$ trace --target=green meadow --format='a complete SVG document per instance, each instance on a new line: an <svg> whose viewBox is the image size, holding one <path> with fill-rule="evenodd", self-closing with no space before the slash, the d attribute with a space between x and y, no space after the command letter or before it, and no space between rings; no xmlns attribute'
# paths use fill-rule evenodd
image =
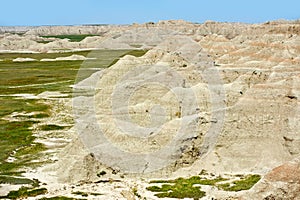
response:
<svg viewBox="0 0 300 200"><path fill-rule="evenodd" d="M40 37L47 38L54 38L65 39L69 39L71 43L72 42L79 42L86 38L86 37L99 36L99 35L86 34L84 35L52 35L42 36Z"/></svg>

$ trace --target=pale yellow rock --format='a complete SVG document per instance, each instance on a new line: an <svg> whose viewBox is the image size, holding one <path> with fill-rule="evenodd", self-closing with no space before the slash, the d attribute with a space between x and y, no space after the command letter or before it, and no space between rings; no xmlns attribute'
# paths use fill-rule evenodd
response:
<svg viewBox="0 0 300 200"><path fill-rule="evenodd" d="M17 58L12 60L14 61L12 62L23 62L36 61L36 59L28 58Z"/></svg>
<svg viewBox="0 0 300 200"><path fill-rule="evenodd" d="M0 50L24 50L44 52L55 51L58 47L73 50L82 48L102 48L121 49L146 47L150 49L145 55L139 58L132 56L125 56L112 66L94 74L74 86L74 88L95 92L93 96L78 96L73 99L78 106L74 118L81 123L71 131L84 133L81 140L75 139L58 156L58 162L52 166L58 177L60 183L95 182L99 180L97 173L102 170L107 172L104 178L120 179L124 171L133 170L135 174L128 173L132 179L123 180L116 186L126 188L118 191L110 188L109 198L116 197L134 198L129 189L140 177L171 178L196 175L203 169L218 174L256 173L264 175L271 170L300 156L300 56L300 24L296 22L278 21L260 24L223 23L208 21L202 25L181 21L172 20L152 23L118 26L39 27L28 31L24 36L3 33L0 38ZM252 191L235 194L215 191L207 189L209 195L221 199L233 199L239 196L249 199L265 198L273 191L281 199L280 188L299 196L295 191L299 189L297 184L283 184L276 181L266 182L264 178ZM99 36L89 37L80 42L56 39L47 44L36 43L40 39L37 35L78 34L99 34ZM206 137L216 124L222 124L221 128ZM53 60L87 59L84 57L58 58ZM141 193L148 197L152 195L141 189ZM100 145L102 151L91 154ZM130 152L134 156L126 157L124 152ZM140 154L146 154L145 160L141 160ZM215 80L216 75L221 78L221 83ZM86 137L97 138L85 141ZM167 147L165 151L159 152L163 147ZM225 98L220 98L223 90ZM99 132L104 134L99 138ZM209 145L203 145L207 140ZM222 117L218 113L225 113Z"/></svg>

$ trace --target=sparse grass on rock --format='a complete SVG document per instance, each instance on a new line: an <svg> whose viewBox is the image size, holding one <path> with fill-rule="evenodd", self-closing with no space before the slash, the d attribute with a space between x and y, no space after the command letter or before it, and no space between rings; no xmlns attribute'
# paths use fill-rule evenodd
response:
<svg viewBox="0 0 300 200"><path fill-rule="evenodd" d="M72 192L72 194L77 195L79 195L83 197L88 197L89 195L96 196L103 195L100 193L87 192L79 191L74 191L76 192Z"/></svg>
<svg viewBox="0 0 300 200"><path fill-rule="evenodd" d="M72 194L79 195L84 197L88 197L89 194L85 192L79 191L75 191L77 192L72 192Z"/></svg>
<svg viewBox="0 0 300 200"><path fill-rule="evenodd" d="M248 175L244 177L243 176L240 180L234 181L231 185L230 183L222 184L221 184L217 186L223 190L228 191L235 191L248 190L252 188L261 178L261 176L259 175Z"/></svg>
<svg viewBox="0 0 300 200"><path fill-rule="evenodd" d="M199 186L193 186L196 184L208 185L212 185L216 183L217 182L225 180L221 178L210 180L200 178L202 177L196 176L192 176L194 177L186 178L180 178L173 180L156 180L149 182L152 183L165 183L161 185L161 187L156 186L152 186L145 188L148 190L154 192L156 192L155 196L162 198L168 197L171 198L192 198L197 199L201 198L205 196L205 192L201 191L201 187Z"/></svg>
<svg viewBox="0 0 300 200"><path fill-rule="evenodd" d="M35 189L27 187L21 187L20 189L15 191L11 191L5 196L0 197L0 198L7 199L23 199L29 197L34 197L48 193L46 188L41 188Z"/></svg>
<svg viewBox="0 0 300 200"><path fill-rule="evenodd" d="M205 196L205 192L201 190L200 185L207 185L212 186L225 191L235 191L235 192L243 190L248 190L260 180L260 175L251 175L243 176L237 175L232 177L238 177L241 179L231 182L230 179L219 176L212 178L202 177L204 176L208 176L208 172L202 170L199 176L193 176L189 178L178 178L174 180L154 180L150 181L150 184L161 184L161 186L150 186L145 189L156 193L155 196L162 198L168 197L171 198L192 198L197 199L201 198ZM223 180L224 181L228 181L230 182L222 184Z"/></svg>
<svg viewBox="0 0 300 200"><path fill-rule="evenodd" d="M20 185L27 184L33 185L36 183L33 180L25 178L20 177L16 177L5 175L0 175L0 184L7 184Z"/></svg>
<svg viewBox="0 0 300 200"><path fill-rule="evenodd" d="M49 124L47 125L42 125L40 128L41 130L46 131L61 130L65 129L66 127L65 126L61 126L53 124Z"/></svg>
<svg viewBox="0 0 300 200"><path fill-rule="evenodd" d="M45 197L38 200L86 200L81 198L80 199L68 197L62 196L57 196L55 197L51 197L47 198Z"/></svg>

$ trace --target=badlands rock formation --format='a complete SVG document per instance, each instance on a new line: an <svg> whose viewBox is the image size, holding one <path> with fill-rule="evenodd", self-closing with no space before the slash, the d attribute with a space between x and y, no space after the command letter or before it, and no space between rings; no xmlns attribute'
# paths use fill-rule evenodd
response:
<svg viewBox="0 0 300 200"><path fill-rule="evenodd" d="M71 60L69 61L74 60L85 60L94 59L92 58L86 58L85 56L73 54L73 55L66 57L58 57L54 59L42 59L39 61L62 61Z"/></svg>
<svg viewBox="0 0 300 200"><path fill-rule="evenodd" d="M201 28L189 37L193 39L191 43L184 39L173 36L158 35L139 44L148 46L163 41L141 58L125 57L110 68L92 76L97 83L89 80L85 80L89 85L93 85L96 92L95 97L100 99L93 114L83 107L80 115L91 117L78 119L83 126L78 131L83 133L86 129L91 135L100 130L90 124L95 120L99 123L110 142L116 144L125 151L151 153L147 158L115 157L119 152L114 152L111 148L109 154L99 155L98 151L111 147L105 143L98 149L94 147L100 143L92 144L82 138L88 147L95 150L101 161L119 170L134 170L145 173L168 162L168 166L162 174L174 171L173 175L186 174L193 172L198 172L200 168L204 168L215 173L258 173L263 175L274 168L286 162L299 157L300 147L300 106L299 102L300 94L300 49L299 24L294 23L275 22L257 25L223 24L210 22L202 25L208 28L203 30ZM220 82L210 82L214 75L208 73L210 69L217 69L212 73L217 73L221 77L222 85L218 91L209 87L220 84ZM161 156L158 152L155 159L151 154L158 151L174 138L172 145L179 148L168 149ZM130 42L126 32L117 39L111 39L123 43L138 43L139 37ZM155 35L151 30L157 31L158 26L175 28L166 22L157 24L148 30L148 35ZM189 31L191 27L198 26L187 23L178 27L179 33L185 25ZM136 139L134 134L146 134L146 139ZM191 100L185 99L193 96L199 100L194 106ZM148 129L133 129L132 122ZM148 127L155 127L163 125L159 133ZM210 126L219 132L209 135ZM143 88L134 92L129 88L135 88L138 86ZM88 99L79 99L78 103L92 100ZM123 131L129 131L132 135L123 135ZM124 104L128 97L128 93L133 93L129 100ZM211 138L215 139L216 144L208 142ZM134 36L138 35L143 29L139 28ZM159 85L153 85L148 82L159 82ZM164 110L156 109L158 103ZM170 85L164 88L165 81ZM172 74L173 69L179 76ZM208 29L212 30L210 34L206 33ZM218 131L218 124L223 127ZM213 102L218 109L214 110ZM78 87L86 85L82 82ZM188 110L180 110L186 106ZM190 88L193 93L187 93ZM270 181L268 187L273 187ZM162 29L165 33L170 30ZM115 161L120 159L122 163ZM278 194L274 193L275 199ZM116 105L110 103L115 101ZM131 117L129 121L127 114Z"/></svg>
<svg viewBox="0 0 300 200"><path fill-rule="evenodd" d="M211 109L224 109L216 112L224 112L225 107L224 100L225 96L221 89L217 90L222 94L214 94L214 89L209 88L210 78L216 78L212 76L204 76L205 73L212 73L209 69L213 64L206 54L202 53L196 42L189 38L175 36L156 47L139 59L132 56L126 56L110 68L98 73L102 73L94 84L88 79L79 84L78 89L83 86L94 86L93 90L98 91L91 97L77 97L74 101L75 112L78 116L78 131L83 138L85 144L91 149L101 146L96 152L102 155L99 159L108 164L115 163L114 167L121 169L125 172L144 173L152 172L166 167L172 162L178 168L184 165L191 164L200 152L200 147L205 135L212 123L216 123L216 114L212 117ZM121 149L136 154L122 154L119 149L112 150L111 142ZM209 101L210 95L216 95L214 101ZM193 53L191 61L185 53ZM96 136L102 131L105 137L101 136ZM215 84L222 88L221 82ZM104 150L109 150L106 154ZM178 56L180 53L183 57ZM193 59L197 56L197 60Z"/></svg>
<svg viewBox="0 0 300 200"><path fill-rule="evenodd" d="M0 33L24 33L32 29L32 27L28 26L3 26L1 27L0 28Z"/></svg>
<svg viewBox="0 0 300 200"><path fill-rule="evenodd" d="M96 171L104 169L114 176L151 177L159 178L185 176L198 174L203 169L217 174L232 173L257 173L263 175L268 174L253 189L241 196L242 199L270 199L299 198L299 176L290 176L290 170L296 175L299 173L300 139L300 22L276 21L259 24L220 23L209 21L203 24L197 24L181 21L162 21L157 23L137 24L125 26L38 27L29 29L24 35L5 33L0 36L0 50L48 52L64 49L71 50L83 48L96 48L129 49L144 48L150 50L142 57L125 56L109 68L100 71L75 86L75 90L89 94L75 97L73 103L76 125L74 131L79 133L80 138L71 143L59 157L58 161L52 168L58 172L60 182L75 183L81 181L98 181ZM46 45L37 41L46 39L39 36L58 34L95 34L100 36L89 37L79 42L71 42L67 39L54 39Z"/></svg>
<svg viewBox="0 0 300 200"><path fill-rule="evenodd" d="M118 26L105 25L91 26L50 26L23 28L23 33L18 35L10 33L15 29L18 30L18 27L14 28L0 27L0 50L13 50L21 51L28 50L40 52L70 50L80 48L116 48L116 43L120 43L118 47L126 49L137 45L147 47L159 44L163 40L171 35L185 35L190 37L197 41L204 37L214 35L222 36L230 40L239 38L241 42L254 39L260 36L269 35L275 36L284 35L288 36L300 34L299 21L292 22L286 21L282 21L268 22L264 24L253 24L253 25L238 23L221 23L209 21L203 24L195 24L183 21L173 20L169 21L161 21L157 23L138 24ZM98 35L91 38L89 37L79 42L71 42L67 39L44 38L39 36L60 35L77 35L79 34L85 34ZM41 41L47 41L50 43L41 43ZM123 46L120 46L121 41Z"/></svg>
<svg viewBox="0 0 300 200"><path fill-rule="evenodd" d="M264 179L253 188L249 193L244 196L244 199L267 199L265 200L272 199L300 199L300 164L299 159L295 159L280 166L275 168L265 175Z"/></svg>

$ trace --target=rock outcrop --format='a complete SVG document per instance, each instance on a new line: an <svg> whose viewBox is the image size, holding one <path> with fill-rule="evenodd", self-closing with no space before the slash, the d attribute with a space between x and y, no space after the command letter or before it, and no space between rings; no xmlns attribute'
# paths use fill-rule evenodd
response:
<svg viewBox="0 0 300 200"><path fill-rule="evenodd" d="M223 23L208 21L203 24L195 24L179 20L172 20L168 21L162 21L155 23L138 24L117 26L108 25L90 26L53 26L31 27L0 27L0 33L3 32L0 36L0 50L29 50L41 52L46 52L52 50L64 49L69 50L79 48L116 48L116 43L121 43L124 45L117 47L120 48L148 47L158 44L171 35L184 35L192 38L197 41L204 37L215 35L221 36L225 39L230 40L234 39L237 42L246 45L245 41L250 40L262 40L265 42L271 42L267 38L263 38L277 35L277 41L280 42L280 37L298 37L300 29L300 23L297 21L292 22L286 21L277 21L260 24ZM67 39L49 39L38 36L65 35L83 35L81 34L91 35L93 39L87 39L80 42L71 42ZM19 29L26 32L25 34L11 35L14 31Z"/></svg>
<svg viewBox="0 0 300 200"><path fill-rule="evenodd" d="M14 61L12 62L23 62L36 61L36 59L30 58L17 58L12 60Z"/></svg>
<svg viewBox="0 0 300 200"><path fill-rule="evenodd" d="M66 61L70 60L68 61L75 60L90 60L94 58L86 58L85 56L73 54L73 55L66 57L59 57L52 59L46 59L46 58L39 60L42 61L49 61L47 62L52 61Z"/></svg>
<svg viewBox="0 0 300 200"><path fill-rule="evenodd" d="M289 200L300 199L300 163L298 158L294 160L286 163L282 165L275 168L265 175L264 179L259 182L252 190L245 195L242 199L258 199L271 200L275 199L281 200L279 199Z"/></svg>
<svg viewBox="0 0 300 200"><path fill-rule="evenodd" d="M177 177L188 172L189 175L197 174L203 169L217 174L232 173L256 173L266 176L241 199L300 199L299 165L300 143L300 25L299 21L277 21L260 24L222 23L208 21L203 24L195 24L183 21L171 21L121 26L91 26L39 27L30 29L23 36L7 33L0 35L0 50L27 50L39 52L50 52L59 49L75 50L88 48L99 49L150 49L143 57L125 56L109 68L101 70L74 86L75 90L87 92L75 97L73 103L77 131L80 135L82 141L77 140L66 148L55 168L59 172L62 182L94 181L98 179L96 171L105 170L115 175L133 172L134 176ZM96 34L77 43L66 39L53 38L46 44L38 42L46 39L40 36L59 34ZM85 57L72 56L68 58L58 58L54 60L76 59L85 60ZM14 61L27 61L25 57Z"/></svg>

